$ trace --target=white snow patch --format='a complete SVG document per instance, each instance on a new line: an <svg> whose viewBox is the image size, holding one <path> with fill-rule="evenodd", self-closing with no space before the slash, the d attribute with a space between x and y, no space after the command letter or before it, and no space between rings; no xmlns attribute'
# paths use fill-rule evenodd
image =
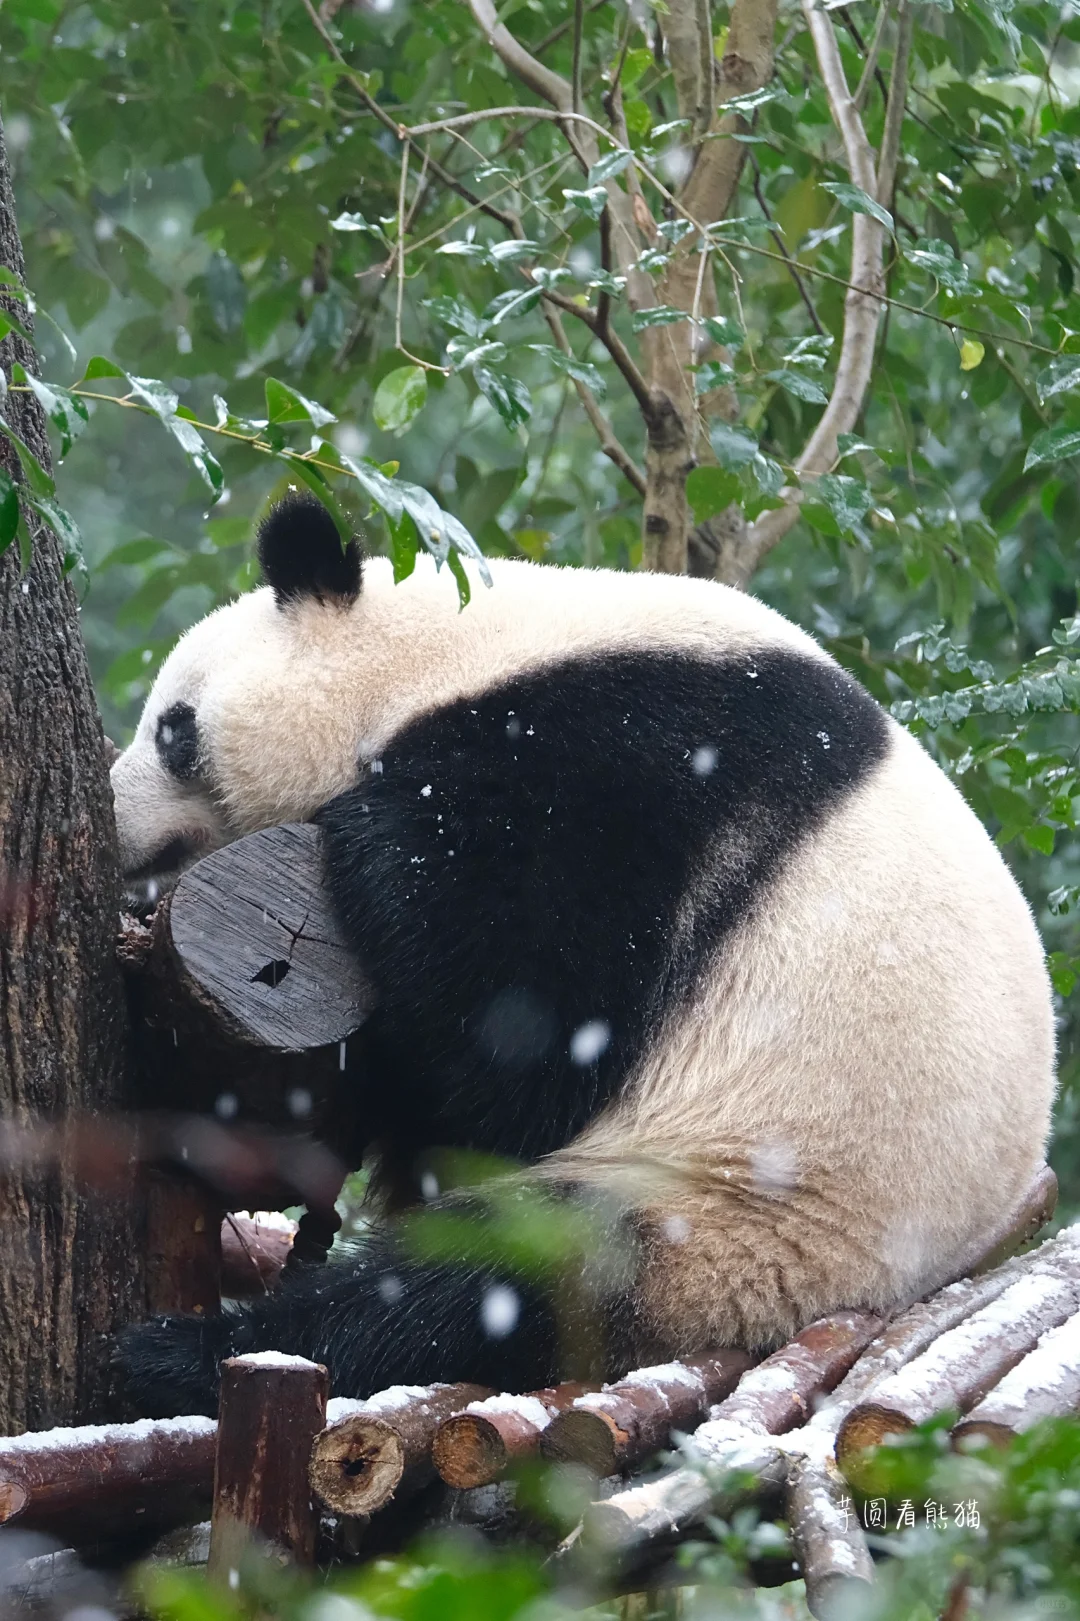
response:
<svg viewBox="0 0 1080 1621"><path fill-rule="evenodd" d="M264 1350L259 1352L246 1354L239 1358L245 1365L251 1366L305 1369L313 1368L318 1365L306 1358L288 1354L275 1350Z"/></svg>
<svg viewBox="0 0 1080 1621"><path fill-rule="evenodd" d="M464 1411L485 1416L494 1414L521 1417L540 1431L551 1423L551 1415L540 1399L531 1395L498 1394L480 1401L471 1402Z"/></svg>
<svg viewBox="0 0 1080 1621"><path fill-rule="evenodd" d="M82 1447L114 1446L149 1441L156 1437L211 1436L216 1433L216 1421L204 1416L192 1415L163 1420L143 1419L129 1423L54 1428L0 1439L0 1455L7 1456L13 1453L26 1453L48 1449L75 1450Z"/></svg>

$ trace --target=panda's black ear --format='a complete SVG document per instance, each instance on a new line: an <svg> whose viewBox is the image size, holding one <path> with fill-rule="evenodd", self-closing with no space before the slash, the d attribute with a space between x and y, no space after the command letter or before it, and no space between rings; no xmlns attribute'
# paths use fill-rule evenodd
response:
<svg viewBox="0 0 1080 1621"><path fill-rule="evenodd" d="M350 539L344 548L332 515L316 497L292 492L273 506L258 528L257 551L264 579L272 587L279 607L305 597L349 603L358 597L362 580L362 555L355 539Z"/></svg>

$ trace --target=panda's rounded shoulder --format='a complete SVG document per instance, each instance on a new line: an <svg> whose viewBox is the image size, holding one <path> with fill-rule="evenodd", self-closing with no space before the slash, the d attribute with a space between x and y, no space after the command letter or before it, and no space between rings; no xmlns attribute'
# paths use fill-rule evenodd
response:
<svg viewBox="0 0 1080 1621"><path fill-rule="evenodd" d="M675 575L541 564L525 560L493 558L486 563L491 585L485 584L478 565L467 559L465 566L471 589L470 603L460 616L457 594L446 569L438 569L433 558L424 556L406 580L395 584L391 562L382 558L371 559L366 566L364 592L403 613L449 622L497 624L534 624L542 616L570 629L586 620L602 641L605 627L639 626L644 636L708 652L720 641L728 645L785 647L803 655L829 659L813 637L753 595L716 582Z"/></svg>

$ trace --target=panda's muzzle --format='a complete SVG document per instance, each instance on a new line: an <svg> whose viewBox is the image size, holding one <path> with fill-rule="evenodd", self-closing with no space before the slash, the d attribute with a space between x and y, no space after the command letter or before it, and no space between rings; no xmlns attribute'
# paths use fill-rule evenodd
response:
<svg viewBox="0 0 1080 1621"><path fill-rule="evenodd" d="M152 855L136 867L124 871L123 877L126 884L133 885L155 881L159 883L176 877L199 856L205 847L206 840L190 834L180 834L171 838Z"/></svg>

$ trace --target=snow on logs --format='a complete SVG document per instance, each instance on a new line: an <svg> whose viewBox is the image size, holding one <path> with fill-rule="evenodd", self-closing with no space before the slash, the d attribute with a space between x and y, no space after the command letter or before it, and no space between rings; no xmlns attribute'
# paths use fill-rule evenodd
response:
<svg viewBox="0 0 1080 1621"><path fill-rule="evenodd" d="M1062 1417L1080 1411L1080 1311L1042 1335L1033 1349L969 1413L967 1419L953 1429L954 1442L980 1437L1002 1447L1045 1418Z"/></svg>
<svg viewBox="0 0 1080 1621"><path fill-rule="evenodd" d="M836 1441L836 1458L848 1479L860 1483L860 1455L892 1434L900 1435L947 1409L965 1413L977 1403L1033 1350L1042 1336L1080 1309L1080 1225L1066 1230L1032 1254L1013 1261L966 1286L966 1310L953 1327L942 1324L929 1346L871 1389L842 1419ZM931 1311L949 1293L947 1289L929 1303ZM989 1298L980 1299L980 1286L990 1288Z"/></svg>
<svg viewBox="0 0 1080 1621"><path fill-rule="evenodd" d="M523 1395L497 1394L471 1403L462 1411L442 1421L436 1432L432 1448L432 1461L444 1483L459 1489L479 1488L498 1479L512 1463L536 1454L542 1437L553 1421L596 1387L573 1382Z"/></svg>
<svg viewBox="0 0 1080 1621"><path fill-rule="evenodd" d="M193 1505L210 1501L217 1425L207 1417L183 1418L53 1429L0 1440L0 1525L16 1521L21 1528L70 1534L82 1519L89 1532L147 1523L169 1524L183 1518Z"/></svg>
<svg viewBox="0 0 1080 1621"><path fill-rule="evenodd" d="M691 1359L638 1370L596 1392L581 1395L550 1421L539 1437L540 1451L550 1461L581 1463L600 1479L623 1471L667 1446L674 1431L685 1432L696 1428L712 1406L729 1396L756 1359L741 1350L727 1350L706 1358Z"/></svg>
<svg viewBox="0 0 1080 1621"><path fill-rule="evenodd" d="M473 1384L436 1384L428 1386L395 1386L363 1401L335 1400L329 1406L330 1423L315 1440L311 1452L310 1478L313 1491L332 1512L347 1516L371 1515L395 1498L405 1497L430 1481L436 1476L431 1451L441 1421L494 1394L489 1388Z"/></svg>
<svg viewBox="0 0 1080 1621"><path fill-rule="evenodd" d="M837 1386L881 1327L879 1318L859 1313L841 1313L811 1325L791 1342L744 1375L733 1393L718 1405L688 1444L703 1467L684 1467L643 1485L631 1487L587 1508L582 1523L581 1550L594 1553L617 1566L645 1558L651 1548L675 1541L712 1510L722 1512L747 1495L779 1488L787 1481L788 1461L784 1448L772 1439L805 1423L817 1398ZM831 1435L822 1439L823 1456L831 1451Z"/></svg>

